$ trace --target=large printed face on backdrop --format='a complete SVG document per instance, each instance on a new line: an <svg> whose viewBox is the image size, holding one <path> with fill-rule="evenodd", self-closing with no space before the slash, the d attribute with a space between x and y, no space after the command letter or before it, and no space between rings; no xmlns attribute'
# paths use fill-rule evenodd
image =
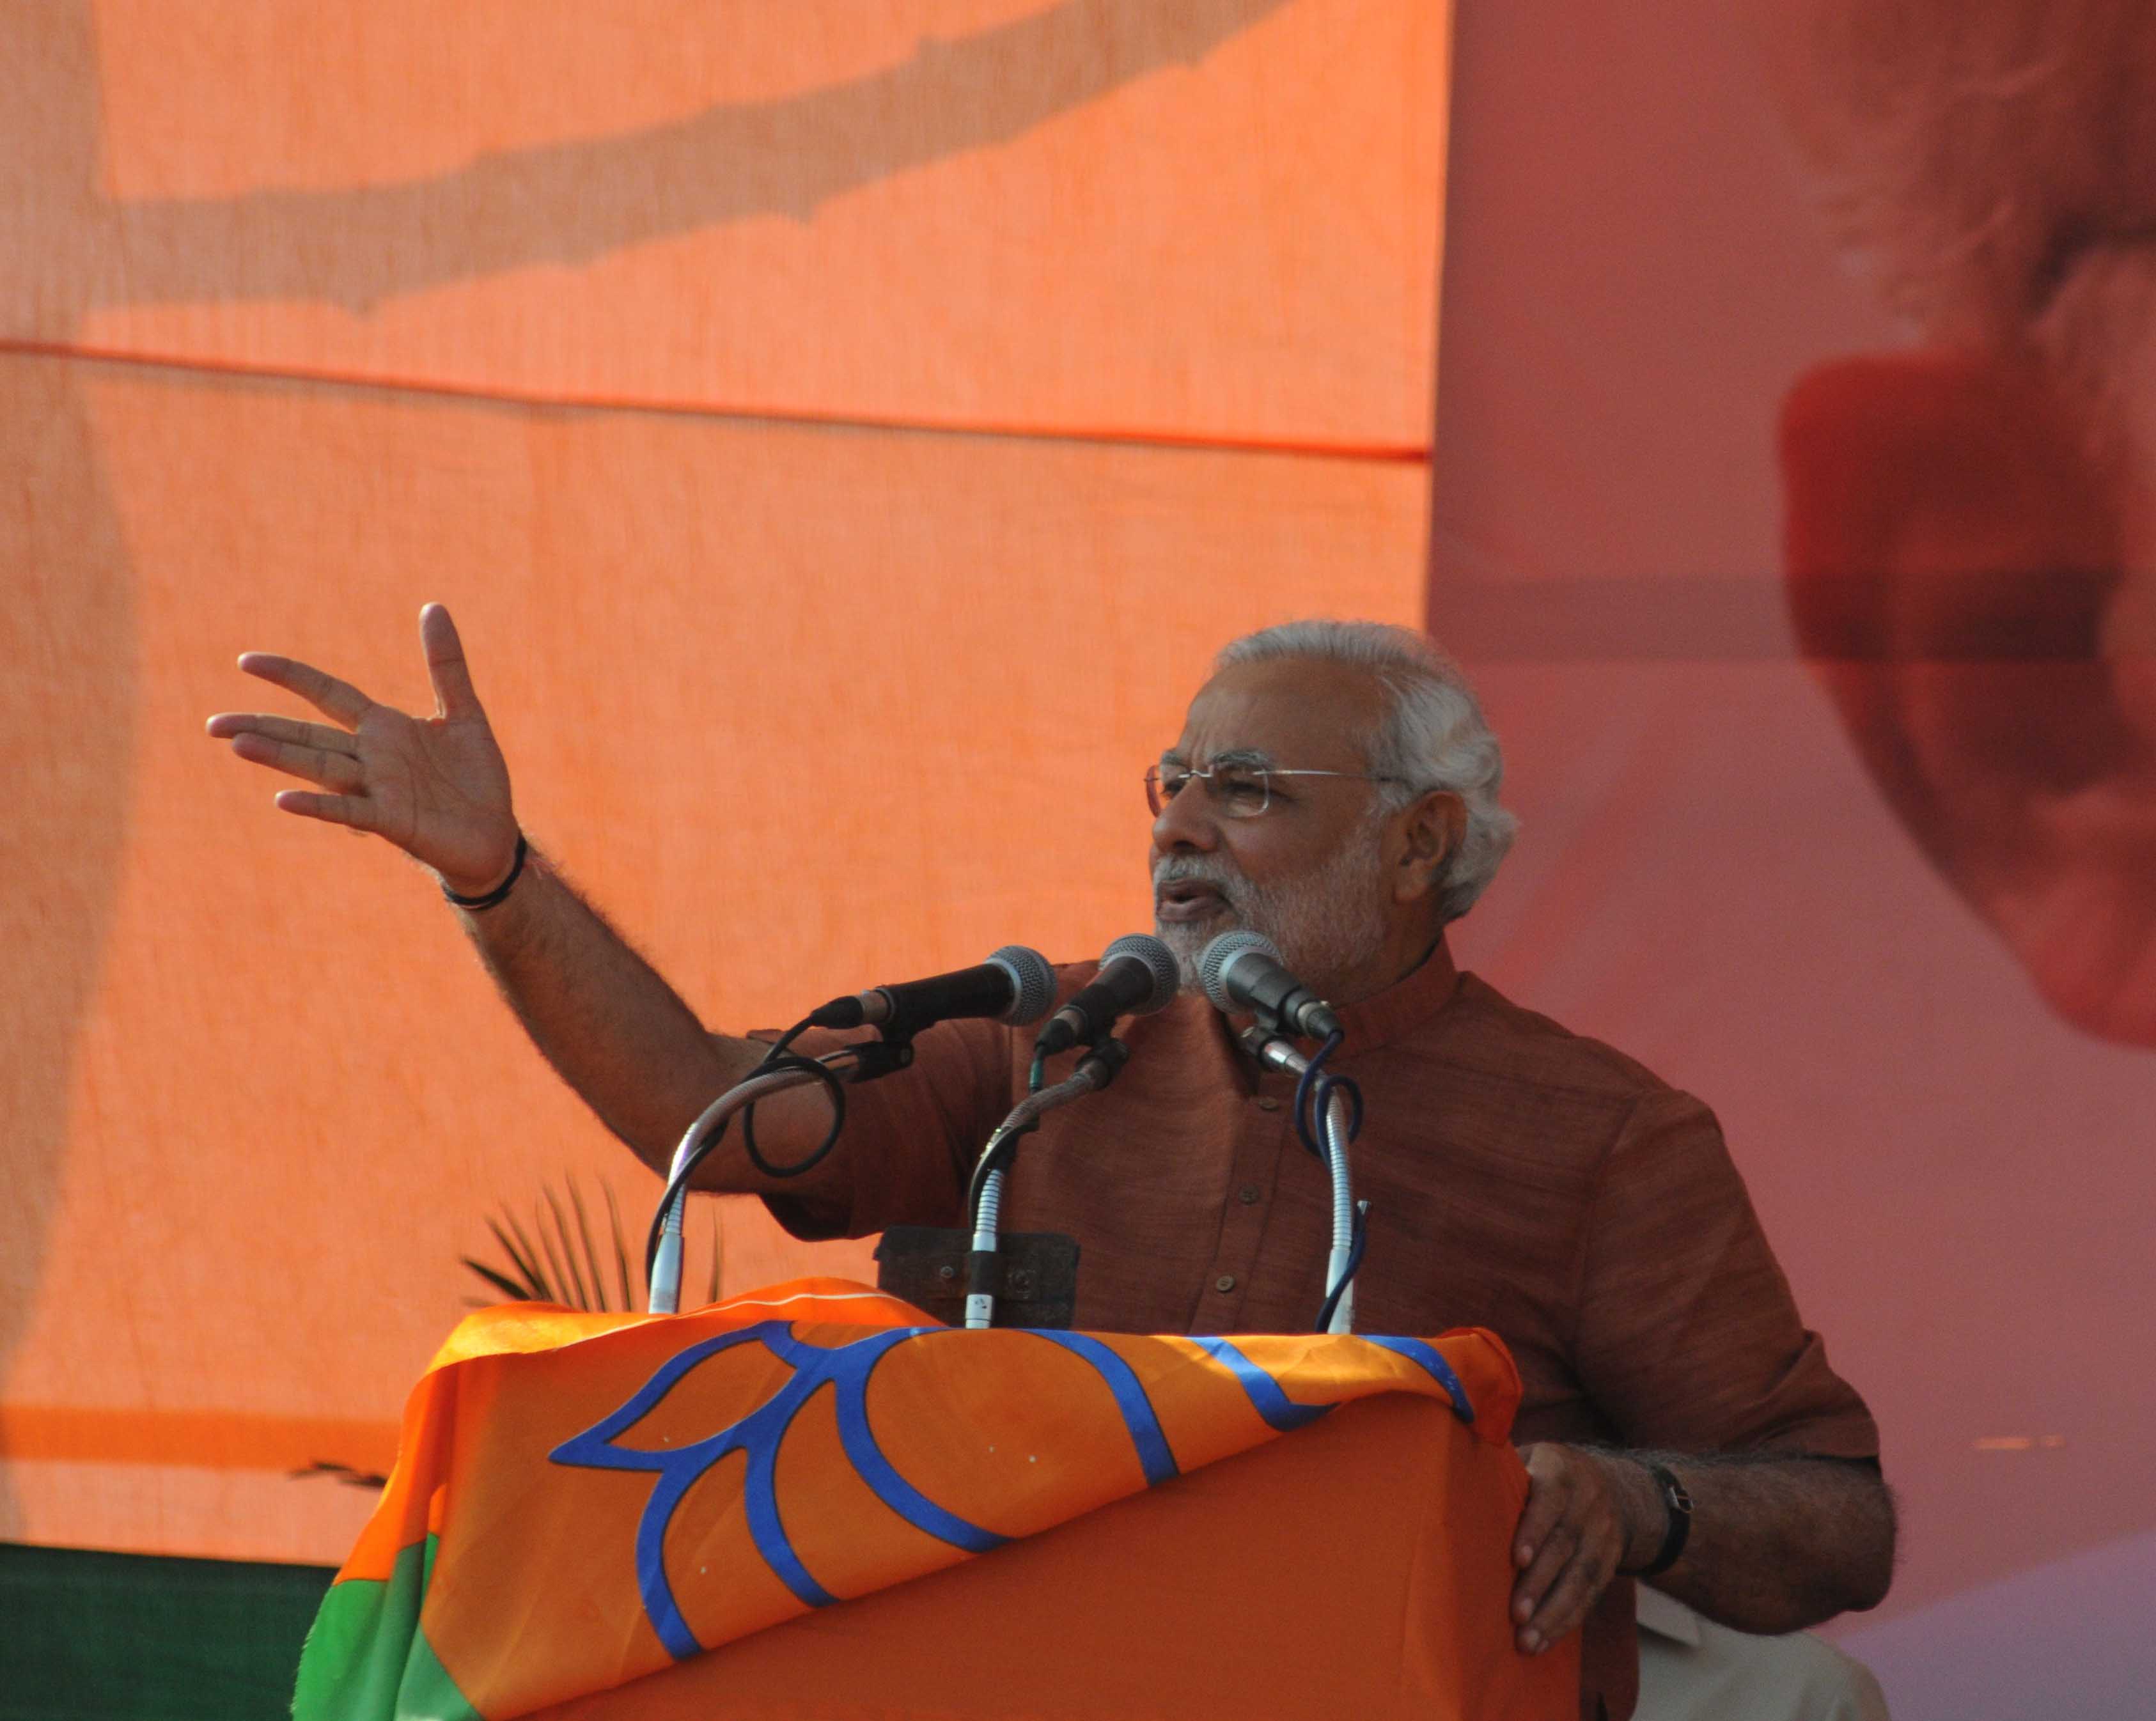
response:
<svg viewBox="0 0 2156 1721"><path fill-rule="evenodd" d="M1799 381L1783 407L1789 585L1794 623L1869 769L1932 862L2002 936L2052 1007L2090 1033L2156 1047L2156 8L2130 0L1778 0L1761 14L1786 120L1839 245L1921 338L1915 350L1829 363Z"/></svg>

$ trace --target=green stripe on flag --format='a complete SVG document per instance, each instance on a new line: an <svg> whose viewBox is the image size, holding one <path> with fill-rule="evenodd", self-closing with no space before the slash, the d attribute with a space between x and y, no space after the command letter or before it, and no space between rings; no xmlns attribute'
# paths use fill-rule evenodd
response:
<svg viewBox="0 0 2156 1721"><path fill-rule="evenodd" d="M400 1550L389 1580L350 1580L333 1585L326 1596L302 1652L292 1708L295 1721L482 1721L477 1712L455 1685L419 1630L419 1617L438 1540L431 1535Z"/></svg>

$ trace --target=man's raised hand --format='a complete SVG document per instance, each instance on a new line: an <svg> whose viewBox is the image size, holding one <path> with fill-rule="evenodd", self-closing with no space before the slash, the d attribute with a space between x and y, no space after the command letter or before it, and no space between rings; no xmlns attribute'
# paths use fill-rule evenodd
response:
<svg viewBox="0 0 2156 1721"><path fill-rule="evenodd" d="M380 835L438 872L452 891L481 895L502 882L513 864L518 834L506 766L472 684L457 631L445 607L430 603L420 611L420 638L438 706L434 716L420 720L374 701L352 685L303 663L270 653L244 653L238 661L242 670L305 699L336 726L264 714L224 713L209 719L208 734L229 741L238 756L316 785L318 791L287 789L276 794L275 805L283 811Z"/></svg>

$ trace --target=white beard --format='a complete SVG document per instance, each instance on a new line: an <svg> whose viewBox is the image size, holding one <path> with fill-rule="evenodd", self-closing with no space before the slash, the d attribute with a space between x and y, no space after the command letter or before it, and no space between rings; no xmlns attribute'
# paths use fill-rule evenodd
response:
<svg viewBox="0 0 2156 1721"><path fill-rule="evenodd" d="M1156 931L1177 957L1184 991L1199 991L1199 959L1205 945L1223 931L1240 929L1255 932L1272 941L1287 967L1306 986L1325 996L1337 989L1340 981L1371 963L1382 950L1387 930L1379 890L1381 822L1368 822L1317 870L1281 884L1260 887L1221 856L1181 855L1163 858L1154 865L1154 887L1175 880L1201 880L1221 892L1224 909L1204 923L1159 923Z"/></svg>

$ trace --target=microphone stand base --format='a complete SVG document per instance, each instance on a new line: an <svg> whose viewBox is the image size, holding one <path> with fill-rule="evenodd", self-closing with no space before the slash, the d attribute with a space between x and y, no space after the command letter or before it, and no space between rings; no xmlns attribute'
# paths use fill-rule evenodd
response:
<svg viewBox="0 0 2156 1721"><path fill-rule="evenodd" d="M879 1289L903 1299L948 1325L964 1325L968 1261L974 1241L972 1231L908 1226L891 1227L883 1233L875 1249ZM993 1326L1067 1329L1072 1322L1080 1250L1075 1238L1060 1233L1008 1232L998 1237L1002 1283L996 1292Z"/></svg>

